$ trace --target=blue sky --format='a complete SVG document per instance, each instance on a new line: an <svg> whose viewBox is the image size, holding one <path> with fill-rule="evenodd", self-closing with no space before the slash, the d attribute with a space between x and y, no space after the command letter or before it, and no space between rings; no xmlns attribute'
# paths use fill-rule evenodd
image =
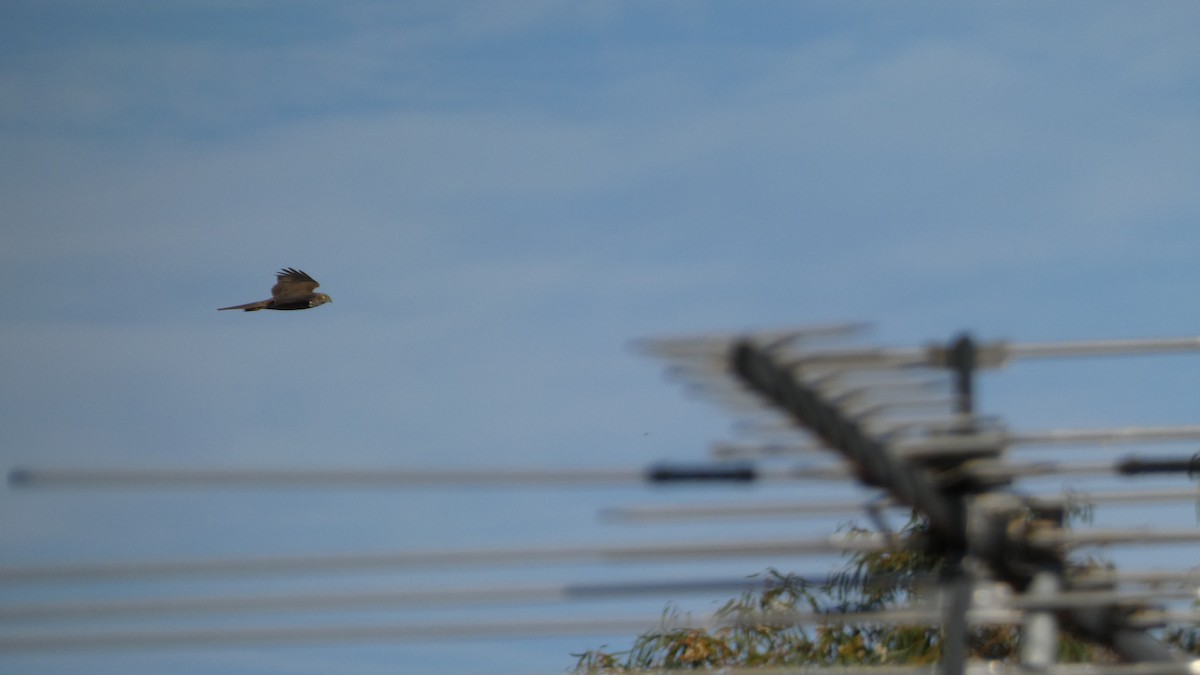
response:
<svg viewBox="0 0 1200 675"><path fill-rule="evenodd" d="M0 459L5 467L637 467L659 460L702 460L710 442L727 436L731 417L687 398L627 346L638 337L857 319L874 322L879 342L914 345L969 329L982 337L1038 340L1195 334L1200 161L1198 8L1186 3L990 3L970 10L950 3L782 2L131 2L8 2L0 22L0 277L8 295L0 322ZM706 500L714 493L580 490L227 491L23 491L0 490L0 565L628 541L731 535L729 527L629 530L596 523L596 509L642 501ZM497 642L307 648L123 651L13 657L14 672L511 672L556 672L572 664L570 654L623 636ZM1183 356L1116 363L1015 368L985 381L983 405L1019 427L1194 423L1197 362ZM265 298L275 269L306 269L336 301L309 312L217 313L215 308ZM612 570L552 568L431 575L447 584L593 580ZM205 590L179 585L3 590L13 600ZM795 534L794 522L749 525L731 534ZM745 561L700 571L748 575L775 561ZM792 496L787 490L721 494L729 500ZM625 570L626 579L673 575L675 569ZM369 583L412 586L422 579L398 574ZM663 599L641 605L655 618Z"/></svg>

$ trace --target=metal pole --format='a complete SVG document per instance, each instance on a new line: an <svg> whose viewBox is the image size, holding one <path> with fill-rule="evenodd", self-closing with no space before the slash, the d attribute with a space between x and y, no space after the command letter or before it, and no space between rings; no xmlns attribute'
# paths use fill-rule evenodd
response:
<svg viewBox="0 0 1200 675"><path fill-rule="evenodd" d="M967 660L967 615L971 602L971 583L963 564L963 553L956 552L951 554L954 558L946 568L948 596L943 627L944 648L939 666L939 675L962 675L965 671Z"/></svg>
<svg viewBox="0 0 1200 675"><path fill-rule="evenodd" d="M1056 661L1058 645L1058 624L1053 608L1027 611L1022 631L1021 646L1021 663L1024 668L1032 670L1045 670L1051 667ZM1044 570L1036 573L1026 592L1026 596L1034 600L1040 597L1057 594L1061 586L1061 579L1055 571Z"/></svg>
<svg viewBox="0 0 1200 675"><path fill-rule="evenodd" d="M977 362L977 350L975 342L968 333L964 333L952 343L947 351L947 364L954 372L955 376L957 400L956 411L963 416L974 414L974 386L973 377Z"/></svg>
<svg viewBox="0 0 1200 675"><path fill-rule="evenodd" d="M945 644L939 671L944 675L961 675L966 669L968 632L966 617L971 604L971 582L964 565L966 549L951 552L952 559L946 569L949 591L949 601L946 607L943 629ZM974 413L974 375L977 364L977 345L968 333L963 333L949 345L946 351L946 364L955 374L956 412L968 421Z"/></svg>

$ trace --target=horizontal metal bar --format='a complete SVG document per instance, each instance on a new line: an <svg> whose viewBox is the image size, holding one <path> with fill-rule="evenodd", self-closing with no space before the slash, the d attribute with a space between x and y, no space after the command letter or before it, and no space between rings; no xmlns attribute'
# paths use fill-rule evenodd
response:
<svg viewBox="0 0 1200 675"><path fill-rule="evenodd" d="M1119 491L1074 492L1058 495L1036 495L1029 497L1030 501L1039 504L1090 504L1094 505L1105 504L1146 504L1179 501L1187 501L1200 502L1200 488L1195 487L1187 488L1169 488Z"/></svg>
<svg viewBox="0 0 1200 675"><path fill-rule="evenodd" d="M982 368L998 368L1015 359L1035 359L1157 354L1200 351L1200 336L1037 342L992 341L979 343L975 362ZM642 340L634 343L639 351L668 359L693 358L700 354L720 357L735 343L746 340L761 347L786 345L805 336L818 338L841 337L859 332L862 326L858 324L841 324L831 326L686 337ZM940 368L946 367L947 347L940 342L920 347L875 347L817 350L796 354L797 363L809 367L830 367L854 369L881 369L908 368L922 366Z"/></svg>
<svg viewBox="0 0 1200 675"><path fill-rule="evenodd" d="M655 629L661 622L644 618L590 619L513 620L441 624L427 623L374 623L361 625L271 626L206 629L163 629L91 632L57 632L0 637L0 653L82 650L223 647L253 645L302 645L352 643L399 643L433 640L478 640L594 634L630 634Z"/></svg>
<svg viewBox="0 0 1200 675"><path fill-rule="evenodd" d="M1192 571L1162 570L1145 570L1121 571L1110 569L1094 569L1072 576L1072 585L1082 588L1086 586L1109 587L1114 584L1127 584L1155 587L1161 587L1166 585L1184 588L1200 588L1200 572Z"/></svg>
<svg viewBox="0 0 1200 675"><path fill-rule="evenodd" d="M18 622L75 618L176 614L333 610L351 608L396 608L442 606L475 606L504 603L559 602L651 596L655 595L672 597L685 594L744 592L772 588L771 582L740 579L668 580L616 583L471 587L407 590L378 589L369 591L326 593L291 593L284 595L258 595L101 600L19 605L0 605L0 621Z"/></svg>
<svg viewBox="0 0 1200 675"><path fill-rule="evenodd" d="M865 512L870 508L908 509L885 496L877 499L858 499L807 501L783 501L771 503L720 503L693 505L664 505L619 507L602 510L601 517L624 522L645 522L750 518L794 517L836 515L848 515ZM1119 491L1077 492L1065 494L1040 494L1027 496L1029 502L1042 506L1071 504L1092 505L1115 504L1148 504L1165 502L1190 501L1200 502L1200 487Z"/></svg>
<svg viewBox="0 0 1200 675"><path fill-rule="evenodd" d="M1070 463L1062 463L1050 461L1001 461L989 459L972 460L959 469L961 473L987 480L1002 480L1023 477L1027 478L1068 475L1139 475L1149 473L1175 472L1180 473L1191 472L1200 466L1200 459L1186 458L1146 458L1134 455L1110 461Z"/></svg>
<svg viewBox="0 0 1200 675"><path fill-rule="evenodd" d="M625 485L641 483L646 480L646 471L637 469L569 469L557 470L496 468L492 469L367 469L359 470L337 469L195 469L96 468L92 469L48 468L17 468L8 473L11 487L105 487L188 486L293 486L434 487L466 485L470 486L593 485Z"/></svg>
<svg viewBox="0 0 1200 675"><path fill-rule="evenodd" d="M622 584L600 584L478 587L397 591L382 590L342 593L326 593L106 600L20 605L0 607L0 621L25 621L76 619L96 617L226 613L265 613L324 610L480 605L500 603L518 603L605 599L634 596L756 591L770 588L770 583L741 579L701 581L660 581ZM1197 598L1196 588L1134 592L1074 591L1026 596L1009 596L1000 600L996 606L980 608L981 617L997 609L1020 611L1073 609L1121 605L1130 606L1165 600ZM928 612L931 620L936 620L935 607L909 607L895 610L910 617L915 612ZM790 621L812 619L808 613L787 613L774 617ZM819 614L826 620L846 621L835 614ZM889 614L894 610L883 610L879 614Z"/></svg>
<svg viewBox="0 0 1200 675"><path fill-rule="evenodd" d="M837 515L846 515L865 512L871 507L904 508L885 497L877 500L854 499L850 500L823 500L819 502L783 502L771 504L735 504L640 506L609 508L601 511L601 516L610 520L626 522L648 522L677 520L698 520L742 518L787 517Z"/></svg>
<svg viewBox="0 0 1200 675"><path fill-rule="evenodd" d="M740 614L735 617L714 616L699 621L677 618L612 618L478 621L441 624L427 623L266 627L246 627L226 629L149 630L30 634L0 637L0 652L56 651L70 649L135 649L157 647L210 647L255 644L306 644L354 641L406 642L416 640L467 640L585 634L630 634L655 630L669 631L678 629L773 625L780 626L860 623L901 623L938 624L942 618L939 611L921 608L903 608L885 611L832 614L817 612L773 612ZM967 620L974 624L1011 623L1019 619L1018 613L990 610L968 612Z"/></svg>
<svg viewBox="0 0 1200 675"><path fill-rule="evenodd" d="M450 566L491 566L604 562L623 563L767 556L790 556L883 550L886 539L877 535L859 534L854 536L839 535L822 538L727 541L723 542L685 542L622 546L562 547L431 551L409 551L318 556L146 561L0 568L0 583L54 582L80 579L93 581L105 579L245 574L297 574L336 571L345 572L386 569L427 568L441 569Z"/></svg>
<svg viewBox="0 0 1200 675"><path fill-rule="evenodd" d="M267 626L220 629L196 628L90 632L58 632L0 637L0 652L203 647L274 644L278 645L297 644L305 645L352 642L407 642L423 640L479 640L595 634L630 634L655 630L665 632L688 629L714 629L735 627L856 624L867 623L938 624L943 617L938 610L926 608L902 608L876 612L854 612L838 614L795 612L746 613L734 618L713 616L703 620L637 617L482 621L445 623L376 623L361 625ZM1091 665L1058 666L1037 672L1061 675L1162 675L1192 672L1192 662L1173 662L1097 666ZM970 625L1011 624L1020 620L1020 612L997 610L970 610L965 617ZM1165 620L1188 621L1198 618L1195 612L1151 612L1133 621L1142 625ZM867 668L855 669L856 673L920 673L921 669ZM753 669L755 673L800 671ZM806 668L803 673L817 672ZM1019 669L1004 672L1020 673Z"/></svg>
<svg viewBox="0 0 1200 675"><path fill-rule="evenodd" d="M1094 429L1057 429L1036 431L1014 432L1007 434L1007 443L1014 445L1047 445L1070 444L1088 445L1095 444L1189 441L1200 440L1200 425L1180 425L1176 426L1098 428Z"/></svg>
<svg viewBox="0 0 1200 675"><path fill-rule="evenodd" d="M920 457L968 453L989 448L1002 449L1009 446L1063 446L1068 445L1089 446L1105 444L1168 443L1176 442L1200 441L1200 425L1177 425L1169 426L1143 427L1139 426L1083 429L1073 428L1008 432L1001 430L989 430L969 434L932 436L911 441L902 441L897 444L898 452L907 457ZM812 443L794 442L762 443L717 443L710 449L713 456L725 459L745 458L784 457L826 451L821 446ZM797 427L789 427L781 421L778 427L802 431Z"/></svg>
<svg viewBox="0 0 1200 675"><path fill-rule="evenodd" d="M1055 342L997 343L1008 359L1017 359L1079 357L1118 355L1155 354L1194 351L1200 351L1200 337L1186 336L1187 337L1116 339Z"/></svg>
<svg viewBox="0 0 1200 675"><path fill-rule="evenodd" d="M631 343L634 350L654 356L666 358L721 352L740 340L751 336L760 343L777 345L810 339L822 340L843 338L858 334L869 328L869 324L861 322L843 322L831 324L772 329L759 331L703 334L698 335L639 339Z"/></svg>
<svg viewBox="0 0 1200 675"><path fill-rule="evenodd" d="M977 363L980 367L991 368L999 367L1014 359L1065 358L1117 355L1137 355L1200 351L1200 337L1177 337L1171 338L1120 339L1052 342L1014 342L1002 341L982 343L978 346ZM913 367L917 366L942 367L946 366L946 346L934 344L923 347L873 348L813 351L797 355L797 362L809 366L876 369ZM756 343L756 335L751 334L745 338Z"/></svg>
<svg viewBox="0 0 1200 675"><path fill-rule="evenodd" d="M797 368L832 368L854 370L898 369L932 365L928 348L893 348L869 347L864 348L812 351L795 354L791 361ZM749 343L759 344L755 336L749 336Z"/></svg>
<svg viewBox="0 0 1200 675"><path fill-rule="evenodd" d="M830 450L816 443L790 442L720 442L712 444L710 448L710 455L720 460L755 459L765 458L784 457L822 453L830 453Z"/></svg>
<svg viewBox="0 0 1200 675"><path fill-rule="evenodd" d="M1008 462L986 459L988 460L973 460L959 469L962 473L989 481L1005 480L1022 477L1027 478L1067 475L1108 475L1117 473L1116 462L1061 463L1049 461Z"/></svg>
<svg viewBox="0 0 1200 675"><path fill-rule="evenodd" d="M1028 536L1032 544L1043 546L1065 546L1069 547L1088 546L1102 546L1135 544L1144 545L1163 545L1200 543L1200 530L1192 529L1156 530L1144 528L1095 528L1084 530L1052 530L1033 532Z"/></svg>
<svg viewBox="0 0 1200 675"><path fill-rule="evenodd" d="M420 470L398 469L355 470L337 469L181 469L101 468L79 469L45 468L16 468L9 473L9 483L12 488L151 488L174 487L209 488L362 488L531 487L585 486L604 487L672 483L750 482L842 479L852 474L842 466L821 466L759 469L744 463L685 464L660 464L641 469L582 469L576 470L506 469Z"/></svg>

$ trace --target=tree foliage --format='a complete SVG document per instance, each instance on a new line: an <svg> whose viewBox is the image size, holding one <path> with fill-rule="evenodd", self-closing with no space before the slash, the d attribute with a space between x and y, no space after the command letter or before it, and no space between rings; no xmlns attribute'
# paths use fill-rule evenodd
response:
<svg viewBox="0 0 1200 675"><path fill-rule="evenodd" d="M818 585L796 576L769 569L761 590L749 591L726 603L716 614L728 624L712 630L694 628L654 630L637 637L629 650L614 652L597 649L578 654L575 672L591 674L616 673L646 669L715 669L725 667L830 667L856 665L918 666L935 664L942 658L943 634L938 626L885 623L849 623L836 617L844 612L875 612L921 599L947 563L945 557L902 544L923 538L925 525L915 518L897 535L901 544L889 551L851 554L842 568ZM968 653L971 658L1015 664L1019 656L1020 633L1016 626L988 625L971 628L968 634ZM1105 662L1113 660L1112 654L1064 635L1059 643L1059 662ZM831 615L829 621L813 626L782 622L778 625L755 622L755 616L788 611ZM1194 653L1200 652L1200 641L1195 630L1166 633L1167 641ZM668 607L664 619L676 619L676 611ZM850 534L866 531L851 527Z"/></svg>

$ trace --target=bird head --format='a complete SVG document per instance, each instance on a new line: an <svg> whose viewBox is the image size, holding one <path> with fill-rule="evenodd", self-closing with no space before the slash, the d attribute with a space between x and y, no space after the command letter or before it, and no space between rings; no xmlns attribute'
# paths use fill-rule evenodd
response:
<svg viewBox="0 0 1200 675"><path fill-rule="evenodd" d="M328 295L323 293L315 293L312 299L309 303L309 308L314 307L323 304L327 303L332 302L332 298Z"/></svg>

